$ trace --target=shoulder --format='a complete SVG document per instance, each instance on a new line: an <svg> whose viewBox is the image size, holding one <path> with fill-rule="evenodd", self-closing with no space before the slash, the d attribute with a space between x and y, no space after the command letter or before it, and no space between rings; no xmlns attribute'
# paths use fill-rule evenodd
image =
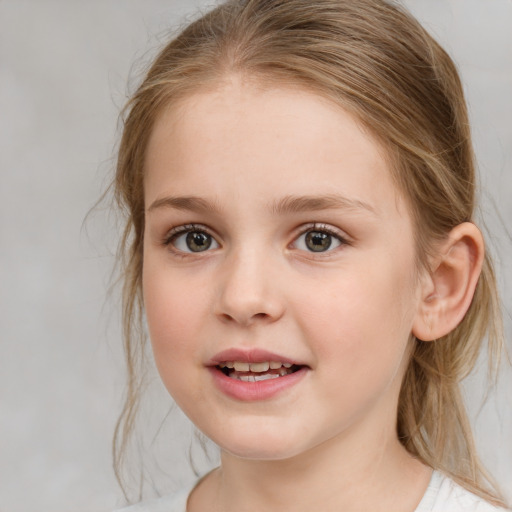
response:
<svg viewBox="0 0 512 512"><path fill-rule="evenodd" d="M176 493L158 498L142 502L114 511L115 512L186 512L186 509L188 497L193 487L191 486Z"/></svg>
<svg viewBox="0 0 512 512"><path fill-rule="evenodd" d="M415 512L506 512L506 510L491 504L482 498L470 492L445 475L438 471L434 471L428 488L423 498Z"/></svg>

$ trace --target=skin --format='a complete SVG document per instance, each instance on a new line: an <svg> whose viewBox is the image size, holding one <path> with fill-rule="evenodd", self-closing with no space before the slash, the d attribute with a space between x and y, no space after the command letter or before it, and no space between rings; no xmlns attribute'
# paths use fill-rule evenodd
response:
<svg viewBox="0 0 512 512"><path fill-rule="evenodd" d="M412 333L425 314L425 297L434 297L434 282L420 275L415 265L414 230L405 202L393 184L383 150L349 113L320 96L295 87L265 88L232 76L216 88L186 98L163 113L155 125L147 150L145 185L146 227L144 242L143 293L149 329L156 363L165 386L194 424L221 447L221 467L208 475L196 488L188 502L188 511L213 510L231 511L280 510L414 511L427 486L431 471L407 453L396 437L396 412L400 385L408 360ZM307 364L308 372L296 385L267 401L246 402L227 397L216 387L205 365L221 349L259 347ZM209 251L191 253L182 235L168 242L173 229L190 223L199 224L213 236ZM275 208L288 196L344 197L342 204L296 210ZM335 233L330 250L319 253L309 251L304 236L314 223ZM190 202L170 203L169 197L198 197L212 207L203 212Z"/></svg>

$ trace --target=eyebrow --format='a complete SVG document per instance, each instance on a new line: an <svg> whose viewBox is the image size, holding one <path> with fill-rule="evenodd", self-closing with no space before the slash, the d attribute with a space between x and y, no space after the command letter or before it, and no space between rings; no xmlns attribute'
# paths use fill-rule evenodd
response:
<svg viewBox="0 0 512 512"><path fill-rule="evenodd" d="M293 196L287 196L272 204L271 211L276 214L297 213L305 211L316 211L330 209L339 209L356 211L363 210L376 214L376 210L369 204L359 200L350 199L336 194L327 194L329 195Z"/></svg>
<svg viewBox="0 0 512 512"><path fill-rule="evenodd" d="M336 194L329 194L327 195L286 196L270 204L270 211L276 215L333 209L340 209L353 211L365 210L376 215L376 210L369 204L359 200L350 199ZM146 211L150 212L160 208L170 208L201 213L217 214L220 210L217 204L206 199L195 196L169 196L155 200Z"/></svg>
<svg viewBox="0 0 512 512"><path fill-rule="evenodd" d="M172 208L180 210L191 211L201 213L218 213L219 209L216 204L202 198L194 196L182 196L178 197L168 196L154 201L147 210L149 212L161 208Z"/></svg>

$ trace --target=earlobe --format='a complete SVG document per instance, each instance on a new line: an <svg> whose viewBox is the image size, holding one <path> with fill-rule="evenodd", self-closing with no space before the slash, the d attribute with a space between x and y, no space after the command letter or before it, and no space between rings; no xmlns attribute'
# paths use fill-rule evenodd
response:
<svg viewBox="0 0 512 512"><path fill-rule="evenodd" d="M484 245L483 238L478 228L473 223L465 222L455 227L449 234L445 242L440 245L438 256L433 263L431 272L422 285L421 296L412 332L415 337L424 341L431 341L443 337L457 327L469 308L473 297L481 270L484 257Z"/></svg>

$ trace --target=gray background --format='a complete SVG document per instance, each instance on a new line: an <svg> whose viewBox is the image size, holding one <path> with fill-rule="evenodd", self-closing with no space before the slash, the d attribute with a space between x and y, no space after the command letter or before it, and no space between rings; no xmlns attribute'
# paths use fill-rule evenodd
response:
<svg viewBox="0 0 512 512"><path fill-rule="evenodd" d="M95 211L83 226L85 216L108 182L112 167L118 113L146 60L165 38L165 30L193 12L200 1L152 0L57 1L53 0L0 0L0 512L106 511L123 502L111 469L110 441L123 390L124 378L116 298L105 302L116 238L115 222L103 208ZM481 210L492 235L491 247L497 258L503 297L508 311L512 310L512 280L511 245L504 226L512 225L512 0L410 0L405 2L446 47L459 65L467 90L484 193ZM483 370L467 382L467 395L478 442L484 461L512 499L512 373L508 367L486 406L481 410ZM192 429L176 410L155 442L152 436L167 414L169 401L155 376L150 371L149 405L144 413L143 427L149 440L138 448L151 454L161 452L168 461L145 486L148 493L172 489L193 477L187 461ZM507 319L509 348L511 328ZM156 469L152 459L144 463Z"/></svg>

